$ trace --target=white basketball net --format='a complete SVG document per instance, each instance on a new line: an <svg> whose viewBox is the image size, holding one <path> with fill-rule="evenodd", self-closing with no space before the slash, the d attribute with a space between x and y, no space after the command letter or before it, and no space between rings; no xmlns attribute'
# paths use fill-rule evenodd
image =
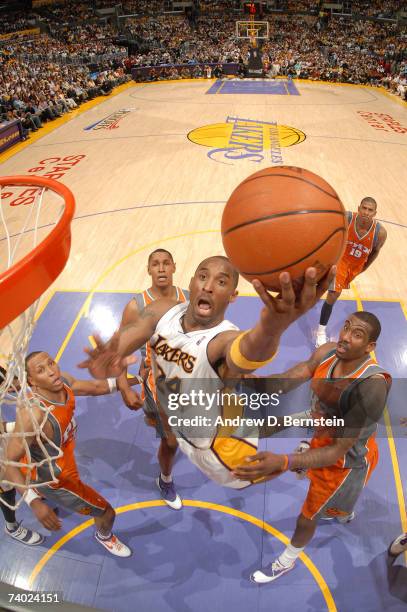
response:
<svg viewBox="0 0 407 612"><path fill-rule="evenodd" d="M0 489L7 491L16 485L7 470L11 466L19 468L24 477L23 489L37 488L49 484L58 482L55 474L53 461L63 456L61 450L44 432L44 426L52 409L32 393L28 386L25 368L25 360L36 322L35 317L39 300L8 325L0 331L0 364L6 371L5 376L0 372ZM11 267L35 247L59 220L64 208L64 199L54 192L43 187L0 186L0 251L1 273ZM23 411L29 422L24 431L9 431L12 426L10 422L21 422ZM37 469L46 465L50 478L40 483L34 483ZM17 495L18 500L13 507L0 496L0 502L11 508L17 508L23 498ZM22 457L14 461L15 453L20 450L24 453ZM41 459L36 461L32 457L32 448ZM1 301L1 282L0 284L0 303Z"/></svg>

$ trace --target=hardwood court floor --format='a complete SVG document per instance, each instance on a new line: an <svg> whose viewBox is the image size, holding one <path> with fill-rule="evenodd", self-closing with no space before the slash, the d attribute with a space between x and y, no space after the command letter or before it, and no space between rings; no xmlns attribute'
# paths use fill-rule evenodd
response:
<svg viewBox="0 0 407 612"><path fill-rule="evenodd" d="M205 255L222 252L219 230L223 204L237 184L251 173L273 164L272 159L313 170L332 184L348 209L355 210L362 197L370 194L378 201L378 218L384 219L389 239L377 262L354 283L358 293L365 298L405 299L407 284L406 264L407 240L404 211L407 158L407 132L406 107L396 98L387 96L378 89L317 83L297 83L298 95L265 95L260 94L206 95L213 82L199 79L191 82L163 82L130 87L83 112L73 112L59 127L7 159L2 165L2 174L53 174L71 188L77 200L77 212L73 227L73 248L68 266L56 283L56 288L90 290L96 283L99 289L132 290L143 288L148 282L144 262L151 245L165 244L174 253L177 264L177 283L186 285L195 266ZM255 157L233 160L228 152L213 152L228 147L232 128L229 116L264 123L263 142L265 150ZM275 148L268 135L269 123L278 123L281 148ZM12 209L14 220L23 212L23 205ZM242 280L240 290L250 293L250 286ZM294 145L299 133L304 140Z"/></svg>
<svg viewBox="0 0 407 612"><path fill-rule="evenodd" d="M45 349L56 355L63 368L79 377L76 365L90 334L97 329L108 337L119 321L121 310L131 294L149 285L145 259L159 245L172 251L177 262L176 283L185 287L201 258L222 251L219 229L223 204L235 186L249 174L278 162L305 167L323 176L337 191L348 209L355 210L361 198L369 194L378 200L378 217L384 220L389 238L377 262L359 278L333 311L332 334L346 315L360 306L376 313L383 322L383 337L377 351L378 360L398 379L389 407L395 440L382 429L379 441L381 461L357 507L358 517L349 527L322 525L297 569L274 584L259 588L247 581L251 571L275 558L292 529L305 494L306 482L297 482L290 473L273 482L236 493L212 484L180 455L174 470L180 492L187 502L181 514L162 506L154 487L156 440L139 413L128 413L117 396L78 400L78 464L84 479L104 494L120 512L116 529L135 551L131 560L116 560L97 548L87 521L62 511L63 531L48 537L44 545L33 551L0 535L0 579L24 588L61 589L68 600L118 611L190 612L257 609L291 612L301 600L304 610L403 610L406 603L404 558L393 568L386 568L386 546L406 525L403 489L407 480L407 439L396 428L406 408L403 381L407 376L406 270L405 183L407 131L394 131L406 123L404 105L376 89L296 82L298 94L222 93L223 86L215 86L213 95L205 94L215 82L201 81L133 85L97 104L90 104L37 134L41 137L3 157L2 174L55 174L73 190L77 203L71 255L67 266L46 297L31 346L32 350ZM287 332L271 369L281 371L309 354L319 309L315 309ZM262 136L261 162L233 158L231 117L253 122ZM243 328L251 325L260 307L249 285L242 280L239 289L245 296L233 305L228 316ZM4 200L13 232L28 205L9 206L14 197ZM295 447L298 440L273 439L266 444L279 453ZM27 526L39 528L25 507L18 511ZM4 236L0 235L0 256L4 254Z"/></svg>

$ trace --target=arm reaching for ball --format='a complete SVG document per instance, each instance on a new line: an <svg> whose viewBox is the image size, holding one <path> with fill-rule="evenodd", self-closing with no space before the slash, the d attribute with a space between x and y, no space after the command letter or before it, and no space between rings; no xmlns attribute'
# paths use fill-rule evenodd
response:
<svg viewBox="0 0 407 612"><path fill-rule="evenodd" d="M277 350L281 336L288 327L312 308L327 289L335 275L336 268L332 267L328 274L318 282L316 268L307 268L303 287L297 299L290 276L287 272L280 273L280 279L281 292L274 298L259 280L254 280L252 284L264 305L258 322L253 328L241 333L237 332L226 332L216 337L208 346L208 356L211 363L216 363L219 359L225 358L228 368L228 376L251 372L264 365L273 358Z"/></svg>

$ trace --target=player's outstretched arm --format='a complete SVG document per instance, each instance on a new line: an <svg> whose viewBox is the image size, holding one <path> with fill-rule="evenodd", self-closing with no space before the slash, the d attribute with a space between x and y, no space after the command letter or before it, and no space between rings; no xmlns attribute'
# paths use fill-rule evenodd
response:
<svg viewBox="0 0 407 612"><path fill-rule="evenodd" d="M297 297L289 273L283 272L280 276L281 291L276 298L271 295L259 280L254 280L252 284L264 305L258 322L253 328L229 341L224 349L228 367L231 373L243 373L253 371L260 367L272 359L277 350L282 333L295 321L311 309L327 289L335 274L334 266L327 275L317 283L316 279L317 271L314 267L306 269L304 284L300 294Z"/></svg>
<svg viewBox="0 0 407 612"><path fill-rule="evenodd" d="M336 436L331 444L320 448L313 448L302 453L296 453L288 455L269 452L261 452L247 459L246 463L237 468L234 473L240 480L255 480L262 477L282 473L287 470L306 469L315 469L333 465L349 451L355 444L363 431L373 424L377 424L383 413L391 384L381 375L377 375L364 380L352 390L349 401L351 406L344 417L344 426L336 428Z"/></svg>
<svg viewBox="0 0 407 612"><path fill-rule="evenodd" d="M113 377L116 378L120 376L126 367L136 361L136 357L128 357L147 342L154 333L156 325L162 316L177 303L173 300L166 300L162 299L152 303L144 308L140 313L138 321L134 324L127 325L114 334L112 338L107 342L103 342L97 334L94 334L94 339L96 343L96 348L92 349L88 348L84 349L88 356L86 360L77 365L79 368L88 369L91 374L94 378L101 379Z"/></svg>
<svg viewBox="0 0 407 612"><path fill-rule="evenodd" d="M353 438L346 438L336 439L332 445L326 446L321 448L311 449L302 453L288 455L282 454L277 454L265 451L246 458L246 464L241 465L233 471L234 475L239 479L253 481L261 478L268 477L274 474L278 475L288 470L305 469L313 469L333 465L356 443L357 437Z"/></svg>
<svg viewBox="0 0 407 612"><path fill-rule="evenodd" d="M120 391L123 401L128 408L132 410L137 410L142 407L143 403L140 395L131 388L133 383L127 376L127 366L117 380L117 387ZM136 299L132 298L127 304L123 312L120 326L120 330L129 325L135 325L139 322L140 314Z"/></svg>
<svg viewBox="0 0 407 612"><path fill-rule="evenodd" d="M305 382L309 381L313 376L317 367L331 350L337 345L333 342L329 342L316 349L311 355L308 360L298 363L284 372L269 375L265 377L267 380L267 390L271 392L278 392L282 394L290 392Z"/></svg>
<svg viewBox="0 0 407 612"><path fill-rule="evenodd" d="M71 388L75 396L97 396L109 394L120 390L120 384L117 379L113 378L98 380L87 380L77 379L65 372L61 374ZM129 386L133 386L141 383L141 377L131 377L128 381ZM142 404L141 400L140 398L141 406Z"/></svg>
<svg viewBox="0 0 407 612"><path fill-rule="evenodd" d="M33 491L25 488L25 479L19 467L15 465L7 464L4 479L13 483L21 494L25 496L25 500L36 517L47 530L59 530L61 527L61 522L51 508L41 500L40 495ZM17 412L16 422L14 430L14 434L24 433L24 437L13 436L9 440L6 449L6 460L9 462L19 462L25 456L26 450L23 441L24 439L29 447L35 440L33 419L40 420L44 415L37 415L33 412L27 409L20 408Z"/></svg>

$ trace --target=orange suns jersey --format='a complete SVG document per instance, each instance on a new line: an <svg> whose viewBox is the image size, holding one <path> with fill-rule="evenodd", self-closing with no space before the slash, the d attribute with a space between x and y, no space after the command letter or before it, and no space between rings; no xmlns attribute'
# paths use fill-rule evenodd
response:
<svg viewBox="0 0 407 612"><path fill-rule="evenodd" d="M47 419L51 426L53 431L52 441L63 453L62 457L57 458L52 461L55 476L61 481L77 474L77 468L74 456L76 429L77 431L77 425L74 417L75 405L75 398L72 390L64 379L64 387L66 394L66 400L62 403L51 402L39 394L35 394L47 408L50 408ZM52 480L50 465L46 463L37 469L38 480L42 482ZM42 450L37 444L33 444L30 450L33 459L36 461L42 460L45 456ZM45 440L41 440L49 457L54 457L58 454L54 446ZM61 482L53 487L61 486Z"/></svg>
<svg viewBox="0 0 407 612"><path fill-rule="evenodd" d="M348 228L347 241L344 253L342 257L351 268L363 269L369 256L377 243L378 235L381 225L374 219L370 228L366 234L360 237L357 231L356 224L357 213L352 213L348 212Z"/></svg>
<svg viewBox="0 0 407 612"><path fill-rule="evenodd" d="M151 357L152 353L150 343L146 343L140 350L146 368L150 368L146 382L153 394L154 400L156 400L156 390L154 374L151 368ZM135 295L135 298L139 311L156 300L148 289L140 293ZM179 302L186 302L189 298L189 291L176 286L176 300ZM142 399L146 398L142 387Z"/></svg>
<svg viewBox="0 0 407 612"><path fill-rule="evenodd" d="M385 378L389 389L391 384L391 377L374 359L369 356L351 373L345 378L337 378L331 377L338 360L333 349L329 353L316 369L311 384L312 395L311 404L312 415L316 418L324 417L329 418L335 417L344 418L350 408L349 403L350 395L355 386L365 379L380 374ZM335 465L344 468L356 467L363 465L365 456L368 451L368 443L374 438L377 427L377 423L371 423L363 428L354 446L347 452L345 456L340 458ZM333 429L321 426L315 428L314 436L311 442L311 448L318 448L333 444Z"/></svg>

